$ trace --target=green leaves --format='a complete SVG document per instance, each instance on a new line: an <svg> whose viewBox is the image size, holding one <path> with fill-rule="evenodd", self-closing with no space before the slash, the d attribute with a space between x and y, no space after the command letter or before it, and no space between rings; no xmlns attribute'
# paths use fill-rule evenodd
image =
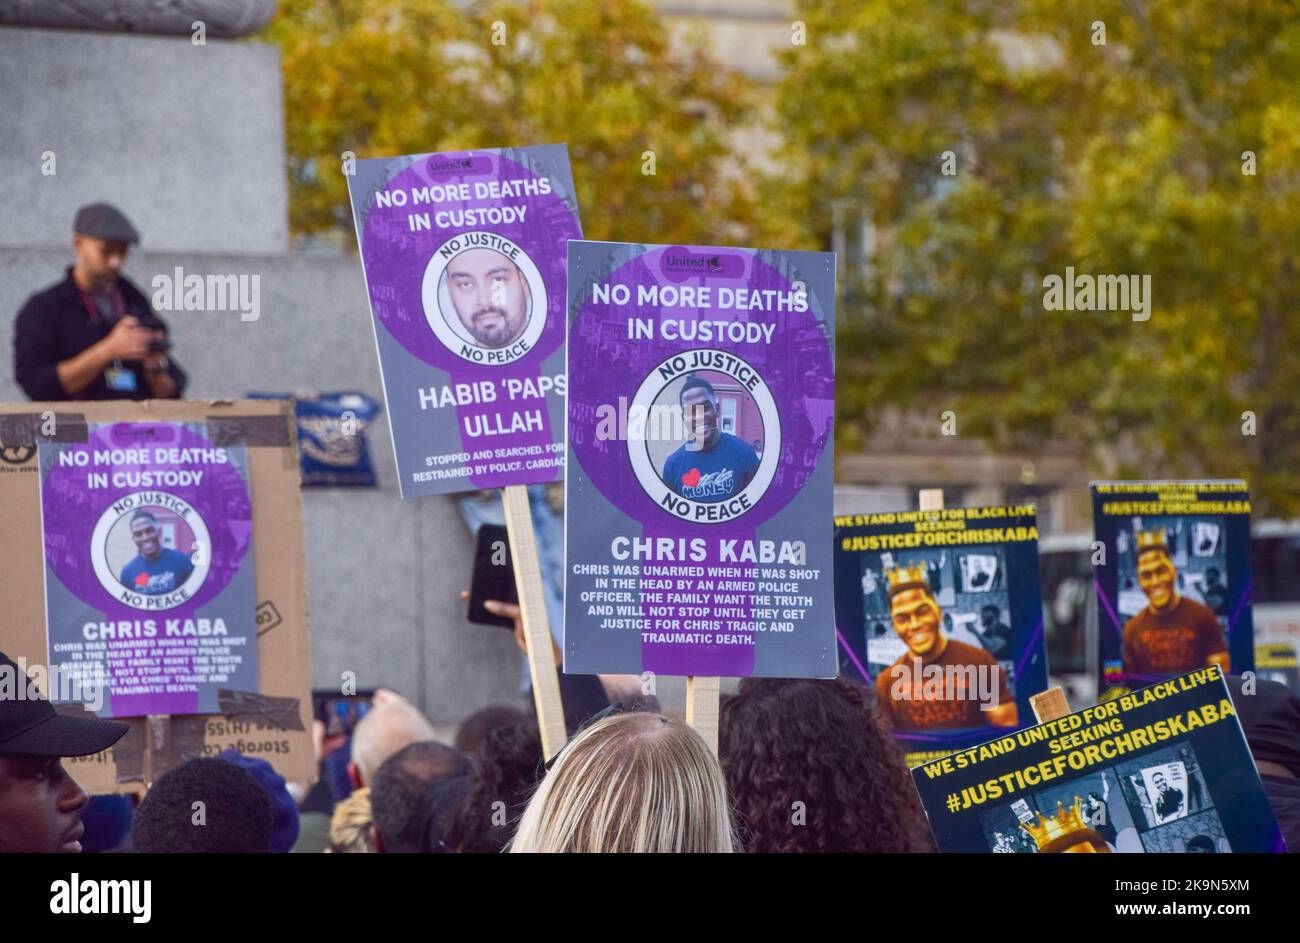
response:
<svg viewBox="0 0 1300 943"><path fill-rule="evenodd" d="M778 239L771 215L757 201L758 186L749 184L749 158L734 147L730 135L752 119L753 91L743 77L719 67L702 48L671 48L658 12L635 0L540 0L457 5L437 0L352 0L323 9L318 0L283 0L270 32L282 49L291 190L291 223L295 234L351 243L346 184L338 170L343 150L365 157L466 148L560 142L569 144L585 235L595 239L697 243L733 241L763 244ZM655 152L655 175L642 174L644 151Z"/></svg>
<svg viewBox="0 0 1300 943"><path fill-rule="evenodd" d="M857 207L878 234L866 284L842 286L841 444L849 446L891 409L933 412L935 402L959 412L964 433L1034 453L1052 442L1079 442L1099 456L1121 454L1145 474L1241 475L1252 481L1266 513L1300 512L1300 405L1294 352L1300 339L1300 292L1293 274L1300 175L1300 31L1287 3L1224 3L1199 0L1174 4L1130 0L1079 7L1050 0L1026 0L993 6L958 0L861 4L821 0L801 4L796 15L808 22L809 44L786 53L787 74L777 89L777 123L785 135L784 157L796 175L792 208L825 243L843 206ZM1042 279L1069 266L1090 275L1151 275L1151 320L1135 323L1125 311L1046 311ZM949 149L958 155L956 175L940 174L940 154ZM1257 436L1242 436L1242 411L1259 415ZM1242 175L1244 150L1257 153L1257 176ZM1092 44L1096 20L1106 23L1106 46ZM850 274L861 260L845 258Z"/></svg>
<svg viewBox="0 0 1300 943"><path fill-rule="evenodd" d="M675 40L657 9L639 0L500 0L464 6L441 0L282 0L270 33L282 48L294 232L352 243L341 152L367 156L544 142L569 143L586 235L595 239L818 248L841 247L839 446L856 449L880 417L900 411L958 410L963 433L1035 454L1054 441L1091 449L1102 473L1121 472L1114 455L1143 473L1246 476L1265 513L1300 513L1300 281L1296 276L1300 207L1300 21L1284 0L1103 0L1084 6L1051 0L872 0L802 0L791 17L806 22L807 42L779 53L783 75L774 87L760 88L713 62L700 36ZM1135 323L1126 311L1047 311L1042 280L1069 267L1082 274L1151 276L1151 319ZM1257 435L1242 436L1241 413L1258 416ZM955 154L956 175L941 173L943 152Z"/></svg>

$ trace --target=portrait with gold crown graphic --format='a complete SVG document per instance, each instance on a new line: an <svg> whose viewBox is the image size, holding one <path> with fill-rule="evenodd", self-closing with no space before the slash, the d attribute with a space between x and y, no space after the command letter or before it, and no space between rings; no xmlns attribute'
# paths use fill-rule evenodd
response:
<svg viewBox="0 0 1300 943"><path fill-rule="evenodd" d="M971 590L962 596L979 598L985 605L968 605L960 624L941 606L935 584L953 573L953 559L946 551L936 558L910 560L883 567L890 625L895 639L902 642L902 653L875 676L877 707L899 732L1015 726L1019 715L1006 670L988 649L1003 640L989 631L982 635L975 614L1001 610L982 589L990 589L1001 575L996 556L976 554L956 567L958 576L946 595L956 600L958 589ZM1010 629L1000 624L1009 645Z"/></svg>
<svg viewBox="0 0 1300 943"><path fill-rule="evenodd" d="M1184 740L1170 746L1043 789L980 813L980 824L990 851L997 853L1137 853L1196 850L1195 835L1207 836L1216 852L1230 850L1220 817L1190 743Z"/></svg>
<svg viewBox="0 0 1300 943"><path fill-rule="evenodd" d="M941 511L877 512L837 516L835 535L835 594L841 675L872 687L878 713L886 717L910 767L1005 733L1032 720L1028 699L1048 685L1036 509L1031 503L947 508ZM1012 847L1022 842L1020 830L1007 829L1002 845Z"/></svg>
<svg viewBox="0 0 1300 943"><path fill-rule="evenodd" d="M1139 852L1143 850L1137 825L1129 808L1121 782L1114 769L1105 769L1036 792L1028 799L1012 803L1011 811L1030 851L1041 853L1086 853Z"/></svg>
<svg viewBox="0 0 1300 943"><path fill-rule="evenodd" d="M1212 522L1174 521L1135 527L1128 539L1132 562L1132 573L1121 573L1121 611L1141 608L1124 623L1122 638L1123 673L1130 684L1140 685L1215 664L1227 674L1231 666L1223 628L1212 606L1192 597L1191 591L1212 602L1221 588L1220 567L1212 566L1211 552L1217 535ZM1192 575L1181 571L1175 560L1182 557L1199 564Z"/></svg>
<svg viewBox="0 0 1300 943"><path fill-rule="evenodd" d="M1075 797L1068 808L1058 801L1054 814L1045 817L1040 810L1035 822L1022 823L1022 827L1031 837L1039 853L1107 853L1111 851L1100 833L1093 828L1084 816L1082 797Z"/></svg>

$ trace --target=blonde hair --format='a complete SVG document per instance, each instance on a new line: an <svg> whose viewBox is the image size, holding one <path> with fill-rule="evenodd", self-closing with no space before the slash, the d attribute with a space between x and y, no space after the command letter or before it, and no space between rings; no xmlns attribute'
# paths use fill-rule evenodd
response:
<svg viewBox="0 0 1300 943"><path fill-rule="evenodd" d="M736 846L723 773L718 762L699 735L689 727L654 713L624 713L608 717L579 732L564 748L525 809L509 851L517 853L542 852L734 852Z"/></svg>
<svg viewBox="0 0 1300 943"><path fill-rule="evenodd" d="M373 837L373 823L369 787L364 787L353 792L336 806L331 819L329 833L331 847L329 851L337 853L373 853L375 849Z"/></svg>

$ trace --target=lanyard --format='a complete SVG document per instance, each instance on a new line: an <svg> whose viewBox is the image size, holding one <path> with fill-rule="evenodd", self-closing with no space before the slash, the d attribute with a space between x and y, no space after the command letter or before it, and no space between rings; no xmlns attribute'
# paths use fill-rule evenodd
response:
<svg viewBox="0 0 1300 943"><path fill-rule="evenodd" d="M92 321L98 323L102 320L98 307L87 291L77 286L82 301ZM126 313L123 299L116 285L112 285L109 292L114 311L114 321L120 320Z"/></svg>
<svg viewBox="0 0 1300 943"><path fill-rule="evenodd" d="M110 389L135 389L134 377L130 387L120 387L115 385L125 371L121 359L113 361L112 369L105 371L105 380L108 384ZM88 314L93 322L97 324L102 320L98 307L88 292L80 287L76 286ZM108 289L114 311L114 324L126 314L123 298L115 284Z"/></svg>

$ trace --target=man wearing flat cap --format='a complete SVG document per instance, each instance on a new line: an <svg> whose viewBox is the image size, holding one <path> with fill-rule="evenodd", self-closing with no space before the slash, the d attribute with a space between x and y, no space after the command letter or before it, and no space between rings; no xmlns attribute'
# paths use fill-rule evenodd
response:
<svg viewBox="0 0 1300 943"><path fill-rule="evenodd" d="M102 719L61 714L37 690L21 667L0 651L0 853L20 853L81 852L82 824L79 813L89 800L87 794L62 766L61 758L94 755L114 745L129 729L125 724Z"/></svg>
<svg viewBox="0 0 1300 943"><path fill-rule="evenodd" d="M180 398L187 376L168 356L167 328L137 287L120 274L131 244L139 242L139 234L121 211L103 202L82 207L75 216L73 244L76 259L63 280L28 299L16 320L14 342L15 379L31 399L37 401Z"/></svg>

